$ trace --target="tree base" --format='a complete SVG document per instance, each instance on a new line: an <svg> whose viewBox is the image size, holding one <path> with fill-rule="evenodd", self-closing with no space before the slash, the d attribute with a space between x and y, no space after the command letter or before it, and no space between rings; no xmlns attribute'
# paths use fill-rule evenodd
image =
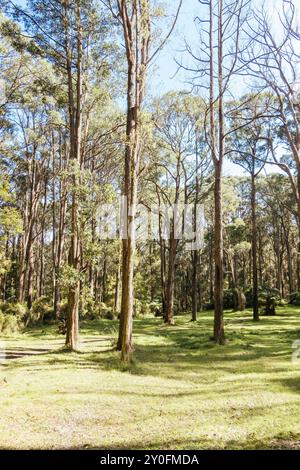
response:
<svg viewBox="0 0 300 470"><path fill-rule="evenodd" d="M218 339L214 339L215 343L218 345L222 346L226 345L226 340L225 338L222 338Z"/></svg>
<svg viewBox="0 0 300 470"><path fill-rule="evenodd" d="M131 362L131 356L135 349L131 344L127 349L126 347L126 351L122 351L121 349L121 359L122 363L127 364Z"/></svg>
<svg viewBox="0 0 300 470"><path fill-rule="evenodd" d="M175 324L175 320L172 318L168 320L165 320L165 325L168 326L174 326Z"/></svg>
<svg viewBox="0 0 300 470"><path fill-rule="evenodd" d="M65 352L73 352L78 353L81 351L78 348L78 346L74 347L69 345L64 345L63 349L61 349Z"/></svg>

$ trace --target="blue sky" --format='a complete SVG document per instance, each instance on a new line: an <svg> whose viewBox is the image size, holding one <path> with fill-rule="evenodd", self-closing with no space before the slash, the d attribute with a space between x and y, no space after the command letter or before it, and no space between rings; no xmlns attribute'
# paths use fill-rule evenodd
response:
<svg viewBox="0 0 300 470"><path fill-rule="evenodd" d="M181 52L184 47L185 38L189 44L196 44L198 40L198 34L194 22L194 18L198 15L203 17L207 8L199 3L198 0L183 0L183 4L176 27L168 43L159 54L153 66L153 74L151 74L150 89L152 95L159 96L171 90L177 90L184 89L188 90L192 87L188 82L188 76L183 70L178 71L178 67L174 59L180 60L180 57L183 57L183 62L186 60ZM240 167L226 160L224 167L224 174L237 175L241 175L242 171ZM167 11L174 11L177 1L173 0L168 0L168 6L165 7Z"/></svg>
<svg viewBox="0 0 300 470"><path fill-rule="evenodd" d="M185 82L185 75L181 73L175 75L177 68L174 57L180 58L180 51L184 46L184 38L186 38L189 44L197 41L198 37L193 19L197 16L203 17L207 8L200 4L198 0L183 0L183 5L181 9L177 25L168 43L158 57L155 64L159 69L155 71L154 80L154 85L151 91L158 95L172 89L180 89L188 86ZM273 19L274 28L279 25L276 13L275 15L276 10L280 10L284 0L252 0L251 4L259 8L263 3ZM167 12L174 13L179 0L165 0L162 2ZM300 0L294 0L295 5L300 17Z"/></svg>
<svg viewBox="0 0 300 470"><path fill-rule="evenodd" d="M183 4L176 27L168 43L160 53L154 64L153 70L150 75L151 77L150 90L152 95L158 96L170 90L186 89L190 89L187 74L182 71L178 71L178 67L174 59L176 57L178 61L181 55L180 51L184 48L184 39L187 39L188 44L197 43L198 37L194 22L195 16L203 17L205 6L201 5L197 0L183 0ZM280 25L275 12L281 8L283 0L252 0L252 4L258 7L264 4L273 20L274 28ZM244 171L238 166L226 160L224 167L224 174L231 175L241 175ZM173 0L168 0L163 2L167 11L174 11L176 7L177 1ZM246 81L240 76L236 84L239 88L238 93L243 93L246 88ZM268 165L267 171L272 172L276 171L275 165ZM297 6L300 13L300 1Z"/></svg>
<svg viewBox="0 0 300 470"><path fill-rule="evenodd" d="M197 44L198 36L195 26L194 21L195 16L203 17L206 7L200 4L198 0L183 0L183 4L180 13L177 24L170 39L164 48L157 56L150 72L149 89L151 96L159 96L171 90L190 89L187 74L182 71L178 71L178 67L174 59L175 57L179 60L182 55L180 51L184 48L184 39L187 39L189 44ZM278 22L274 12L282 6L283 0L252 0L252 4L259 7L263 2L273 18L275 29ZM172 15L176 10L178 4L178 0L163 0L161 3L170 16L168 21L170 25L172 21ZM238 166L226 160L224 168L224 173L228 175L242 175L242 169ZM246 86L246 83L240 76L237 84L240 88L239 92L242 93ZM26 0L15 0L15 2L22 5L26 4ZM268 171L275 171L276 167L269 165ZM298 3L297 7L300 14L300 2L297 0L294 4Z"/></svg>

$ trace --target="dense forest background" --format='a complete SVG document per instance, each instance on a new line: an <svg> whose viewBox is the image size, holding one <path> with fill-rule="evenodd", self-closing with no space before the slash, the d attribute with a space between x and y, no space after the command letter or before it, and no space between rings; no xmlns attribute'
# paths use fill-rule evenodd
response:
<svg viewBox="0 0 300 470"><path fill-rule="evenodd" d="M30 0L26 3L1 0L0 26L0 331L14 330L38 323L55 323L66 338L66 346L75 350L78 346L79 320L120 318L118 348L126 361L133 350L132 317L150 314L160 316L166 324L172 325L177 314L189 311L193 322L202 310L214 309L213 339L221 345L226 341L222 310L253 308L253 319L258 322L260 314L275 315L277 303L300 303L300 90L299 83L300 35L295 1L281 1L277 12L271 14L256 2L240 0L195 1L199 14L191 26L197 33L197 43L185 43L176 60L179 70L187 77L181 90L171 91L159 97L151 97L147 87L154 72L155 59L172 39L182 6L181 0L165 9L161 4L147 0L115 1L73 0ZM193 207L195 224L197 207L203 204L206 218L201 249L186 249L191 239L176 240L173 218L169 238L163 236L163 215L159 217L158 239L141 240L134 230L144 223L139 211L152 205L172 207L177 204L188 204ZM128 205L125 215L129 228L128 237L105 238L101 232L100 210L107 204L117 204L121 195L127 197ZM240 167L240 176L222 176L226 160Z"/></svg>

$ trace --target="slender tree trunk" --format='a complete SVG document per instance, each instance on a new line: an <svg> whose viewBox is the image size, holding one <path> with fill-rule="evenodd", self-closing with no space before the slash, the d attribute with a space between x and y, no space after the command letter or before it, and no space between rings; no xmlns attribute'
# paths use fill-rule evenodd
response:
<svg viewBox="0 0 300 470"><path fill-rule="evenodd" d="M69 288L68 297L68 315L66 341L66 346L72 350L76 350L78 346L78 340L80 281L79 277L80 267L80 240L79 217L79 205L78 196L76 192L80 182L77 174L81 167L81 142L82 120L82 111L81 107L82 97L82 35L81 12L81 0L76 0L76 7L77 46L77 56L76 67L77 71L76 90L76 106L74 106L73 93L72 62L70 56L68 32L68 22L66 25L66 41L67 63L70 116L70 122L72 122L71 130L71 153L72 159L75 164L75 168L73 168L73 181L71 209L71 240L69 256L69 265L72 269L74 273L74 278L72 284Z"/></svg>
<svg viewBox="0 0 300 470"><path fill-rule="evenodd" d="M118 312L119 310L119 299L120 285L120 281L121 267L119 262L118 265L116 275L115 293L114 296L114 312Z"/></svg>
<svg viewBox="0 0 300 470"><path fill-rule="evenodd" d="M192 320L193 322L197 320L198 298L198 274L199 252L197 248L192 251ZM194 230L195 234L198 229L197 224L197 211L199 196L199 173L198 169L199 165L198 152L198 136L196 130L196 139L195 144L196 150L195 155L196 153L196 172L195 191L194 214L194 221L193 219ZM197 241L197 234L196 239Z"/></svg>
<svg viewBox="0 0 300 470"><path fill-rule="evenodd" d="M141 135L141 109L145 94L146 76L148 66L150 42L150 7L149 0L143 0L142 2L121 0L117 2L119 18L122 24L127 63L127 115L125 152L124 195L127 199L127 215L126 219L128 236L127 240L123 239L122 274L122 291L120 325L118 343L118 349L121 349L121 359L126 362L130 357L130 353L133 349L132 334L134 291L133 283L135 247L135 215L137 204L137 191L140 168L140 160L142 148Z"/></svg>
<svg viewBox="0 0 300 470"><path fill-rule="evenodd" d="M214 32L214 19L213 2L209 2L210 14L209 46L210 52L210 129L211 149L215 172L214 177L214 262L215 266L214 289L214 339L217 344L225 344L225 338L223 316L223 283L224 279L223 266L223 242L222 199L222 169L224 153L224 145L225 141L224 134L223 79L223 1L219 0L218 5L218 45L217 49L218 53L218 101L218 151L217 147L215 113L214 82L215 72L213 38Z"/></svg>
<svg viewBox="0 0 300 470"><path fill-rule="evenodd" d="M116 283L115 287L114 304L114 310L115 312L119 312L120 294L120 288L121 272L122 252L122 245L120 242L119 253L118 264L116 274Z"/></svg>
<svg viewBox="0 0 300 470"><path fill-rule="evenodd" d="M259 278L258 276L259 284L259 285L263 285L264 281L263 276L263 261L264 263L263 254L263 246L262 239L261 228L258 232L258 272Z"/></svg>
<svg viewBox="0 0 300 470"><path fill-rule="evenodd" d="M197 306L198 298L198 266L199 254L197 249L193 251L192 252L192 320L193 322L197 320L197 310L198 304Z"/></svg>
<svg viewBox="0 0 300 470"><path fill-rule="evenodd" d="M258 322L259 318L258 297L258 279L257 256L257 232L256 209L256 187L255 176L252 172L251 179L251 206L252 238L251 242L252 248L252 272L253 294L253 320Z"/></svg>
<svg viewBox="0 0 300 470"><path fill-rule="evenodd" d="M137 110L135 104L135 90L134 83L135 79L134 70L134 64L129 61L128 68L128 84L127 107L127 116L125 158L124 195L126 199L126 223L127 233L123 234L122 247L122 284L121 307L118 342L117 349L121 351L121 359L125 362L129 360L130 354L133 349L132 338L133 304L133 285L134 265L135 243L135 216L137 192L137 179L136 170L134 167L134 159L136 138Z"/></svg>
<svg viewBox="0 0 300 470"><path fill-rule="evenodd" d="M28 310L31 310L33 302L33 291L34 293L33 284L34 264L34 256L33 251L31 246L27 263L28 265L27 273L28 271L27 278L27 306Z"/></svg>
<svg viewBox="0 0 300 470"><path fill-rule="evenodd" d="M160 272L161 286L162 308L162 313L164 319L166 315L166 252L165 241L162 236L162 216L160 212L159 217L159 229L160 251Z"/></svg>
<svg viewBox="0 0 300 470"><path fill-rule="evenodd" d="M223 240L222 217L222 195L221 172L221 164L215 166L215 176L214 199L215 209L214 232L214 250L215 272L214 295L215 308L214 315L214 339L219 344L224 344L225 342L224 324L223 317L223 284L224 280L223 267Z"/></svg>
<svg viewBox="0 0 300 470"><path fill-rule="evenodd" d="M119 338L118 345L121 350L121 359L125 362L127 362L133 349L132 334L133 311L134 291L133 287L134 269L135 241L135 226L136 196L136 187L133 187L131 202L130 214L128 216L128 236L127 240L123 240L123 251L122 274L122 288L121 311L121 316Z"/></svg>
<svg viewBox="0 0 300 470"><path fill-rule="evenodd" d="M297 212L298 218L297 216L298 222L298 241L297 260L297 287L298 293L300 290L300 168L298 168L297 183L298 194L297 203ZM300 154L300 149L299 151L299 156ZM299 138L300 140L300 135Z"/></svg>
<svg viewBox="0 0 300 470"><path fill-rule="evenodd" d="M288 276L289 294L293 293L294 289L293 284L293 269L292 254L289 237L289 231L286 227L285 223L283 221L283 229L285 242L287 258Z"/></svg>
<svg viewBox="0 0 300 470"><path fill-rule="evenodd" d="M44 256L45 234L45 219L46 215L47 197L47 179L45 179L44 186L44 199L42 220L41 229L41 233L40 254L40 270L39 275L38 294L40 298L43 295L44 291L44 267L45 261Z"/></svg>
<svg viewBox="0 0 300 470"><path fill-rule="evenodd" d="M213 257L214 259L213 252L214 252L213 245L213 240L211 235L209 242L209 292L210 304L214 304L214 274Z"/></svg>
<svg viewBox="0 0 300 470"><path fill-rule="evenodd" d="M20 303L24 302L25 294L25 278L26 266L24 256L24 235L21 236L20 245L19 266L18 286L17 293L17 299Z"/></svg>
<svg viewBox="0 0 300 470"><path fill-rule="evenodd" d="M107 288L107 255L105 251L104 256L102 272L102 280L101 284L102 284L101 288L102 294L102 299L104 303L106 302Z"/></svg>
<svg viewBox="0 0 300 470"><path fill-rule="evenodd" d="M175 272L175 268L177 245L177 240L173 237L174 233L170 238L169 250L168 263L168 268L166 286L166 311L164 319L166 323L170 325L174 324L174 294Z"/></svg>

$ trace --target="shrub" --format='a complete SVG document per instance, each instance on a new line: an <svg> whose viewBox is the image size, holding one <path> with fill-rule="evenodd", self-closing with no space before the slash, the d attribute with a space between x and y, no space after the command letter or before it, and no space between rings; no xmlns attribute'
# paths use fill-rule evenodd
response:
<svg viewBox="0 0 300 470"><path fill-rule="evenodd" d="M135 298L134 302L133 311L133 316L136 317L143 315L149 315L151 314L151 310L149 306L150 305L145 302L144 302L139 299Z"/></svg>
<svg viewBox="0 0 300 470"><path fill-rule="evenodd" d="M96 304L96 308L93 314L93 319L104 318L111 313L112 313L112 307L106 305L106 303L102 302Z"/></svg>
<svg viewBox="0 0 300 470"><path fill-rule="evenodd" d="M59 307L59 317L66 320L67 319L68 311L68 305L67 301L64 300L60 302Z"/></svg>
<svg viewBox="0 0 300 470"><path fill-rule="evenodd" d="M281 296L279 290L274 288L271 288L267 286L262 286L259 290L259 307L263 307L263 311L265 315L275 315L276 313L276 307L281 301Z"/></svg>
<svg viewBox="0 0 300 470"><path fill-rule="evenodd" d="M59 306L58 323L58 332L61 334L65 335L66 333L66 328L68 312L68 305L67 301L64 300L60 302Z"/></svg>
<svg viewBox="0 0 300 470"><path fill-rule="evenodd" d="M25 303L15 302L2 302L0 306L1 309L3 313L10 315L16 316L21 319L26 319L28 314L28 310L26 305Z"/></svg>
<svg viewBox="0 0 300 470"><path fill-rule="evenodd" d="M29 320L30 324L40 323L53 319L53 308L52 308L49 300L47 296L42 296L34 301L32 305L32 307L29 313Z"/></svg>
<svg viewBox="0 0 300 470"><path fill-rule="evenodd" d="M154 302L150 302L147 306L147 308L152 315L158 316L162 316L162 305L161 301L152 301Z"/></svg>
<svg viewBox="0 0 300 470"><path fill-rule="evenodd" d="M203 310L213 310L214 308L214 303L212 302L205 302L203 305Z"/></svg>
<svg viewBox="0 0 300 470"><path fill-rule="evenodd" d="M281 296L279 290L275 288L270 288L269 286L263 285L265 286L260 287L258 291L258 295L259 303L260 306L265 306L267 301L271 298L272 298L277 306L280 301L281 301Z"/></svg>
<svg viewBox="0 0 300 470"><path fill-rule="evenodd" d="M6 329L8 333L13 332L27 325L29 320L28 311L26 304L22 303L14 302L2 302L0 305L0 311L3 313L5 321L3 320L2 324L2 328ZM9 317L9 319L5 318Z"/></svg>
<svg viewBox="0 0 300 470"><path fill-rule="evenodd" d="M300 292L294 292L289 295L289 304L295 305L298 306L300 305Z"/></svg>
<svg viewBox="0 0 300 470"><path fill-rule="evenodd" d="M80 304L79 312L82 319L93 319L97 317L97 313L99 313L99 305L97 306L88 286L84 286L81 293Z"/></svg>
<svg viewBox="0 0 300 470"><path fill-rule="evenodd" d="M248 286L244 291L245 296L246 300L246 307L248 308L252 308L253 306L253 290L252 286Z"/></svg>
<svg viewBox="0 0 300 470"><path fill-rule="evenodd" d="M23 325L19 322L17 317L13 315L4 313L0 311L0 332L3 334L9 334L14 333L20 330Z"/></svg>
<svg viewBox="0 0 300 470"><path fill-rule="evenodd" d="M226 309L233 309L235 306L234 298L234 294L232 289L225 289L223 295L223 307Z"/></svg>
<svg viewBox="0 0 300 470"><path fill-rule="evenodd" d="M113 312L111 311L107 311L103 316L104 319L110 320L114 320L115 317Z"/></svg>
<svg viewBox="0 0 300 470"><path fill-rule="evenodd" d="M237 288L233 289L224 289L223 294L223 308L225 309L244 310L246 305L246 300L245 295L241 289ZM204 311L205 310L213 310L214 308L214 302L205 302L203 306Z"/></svg>

